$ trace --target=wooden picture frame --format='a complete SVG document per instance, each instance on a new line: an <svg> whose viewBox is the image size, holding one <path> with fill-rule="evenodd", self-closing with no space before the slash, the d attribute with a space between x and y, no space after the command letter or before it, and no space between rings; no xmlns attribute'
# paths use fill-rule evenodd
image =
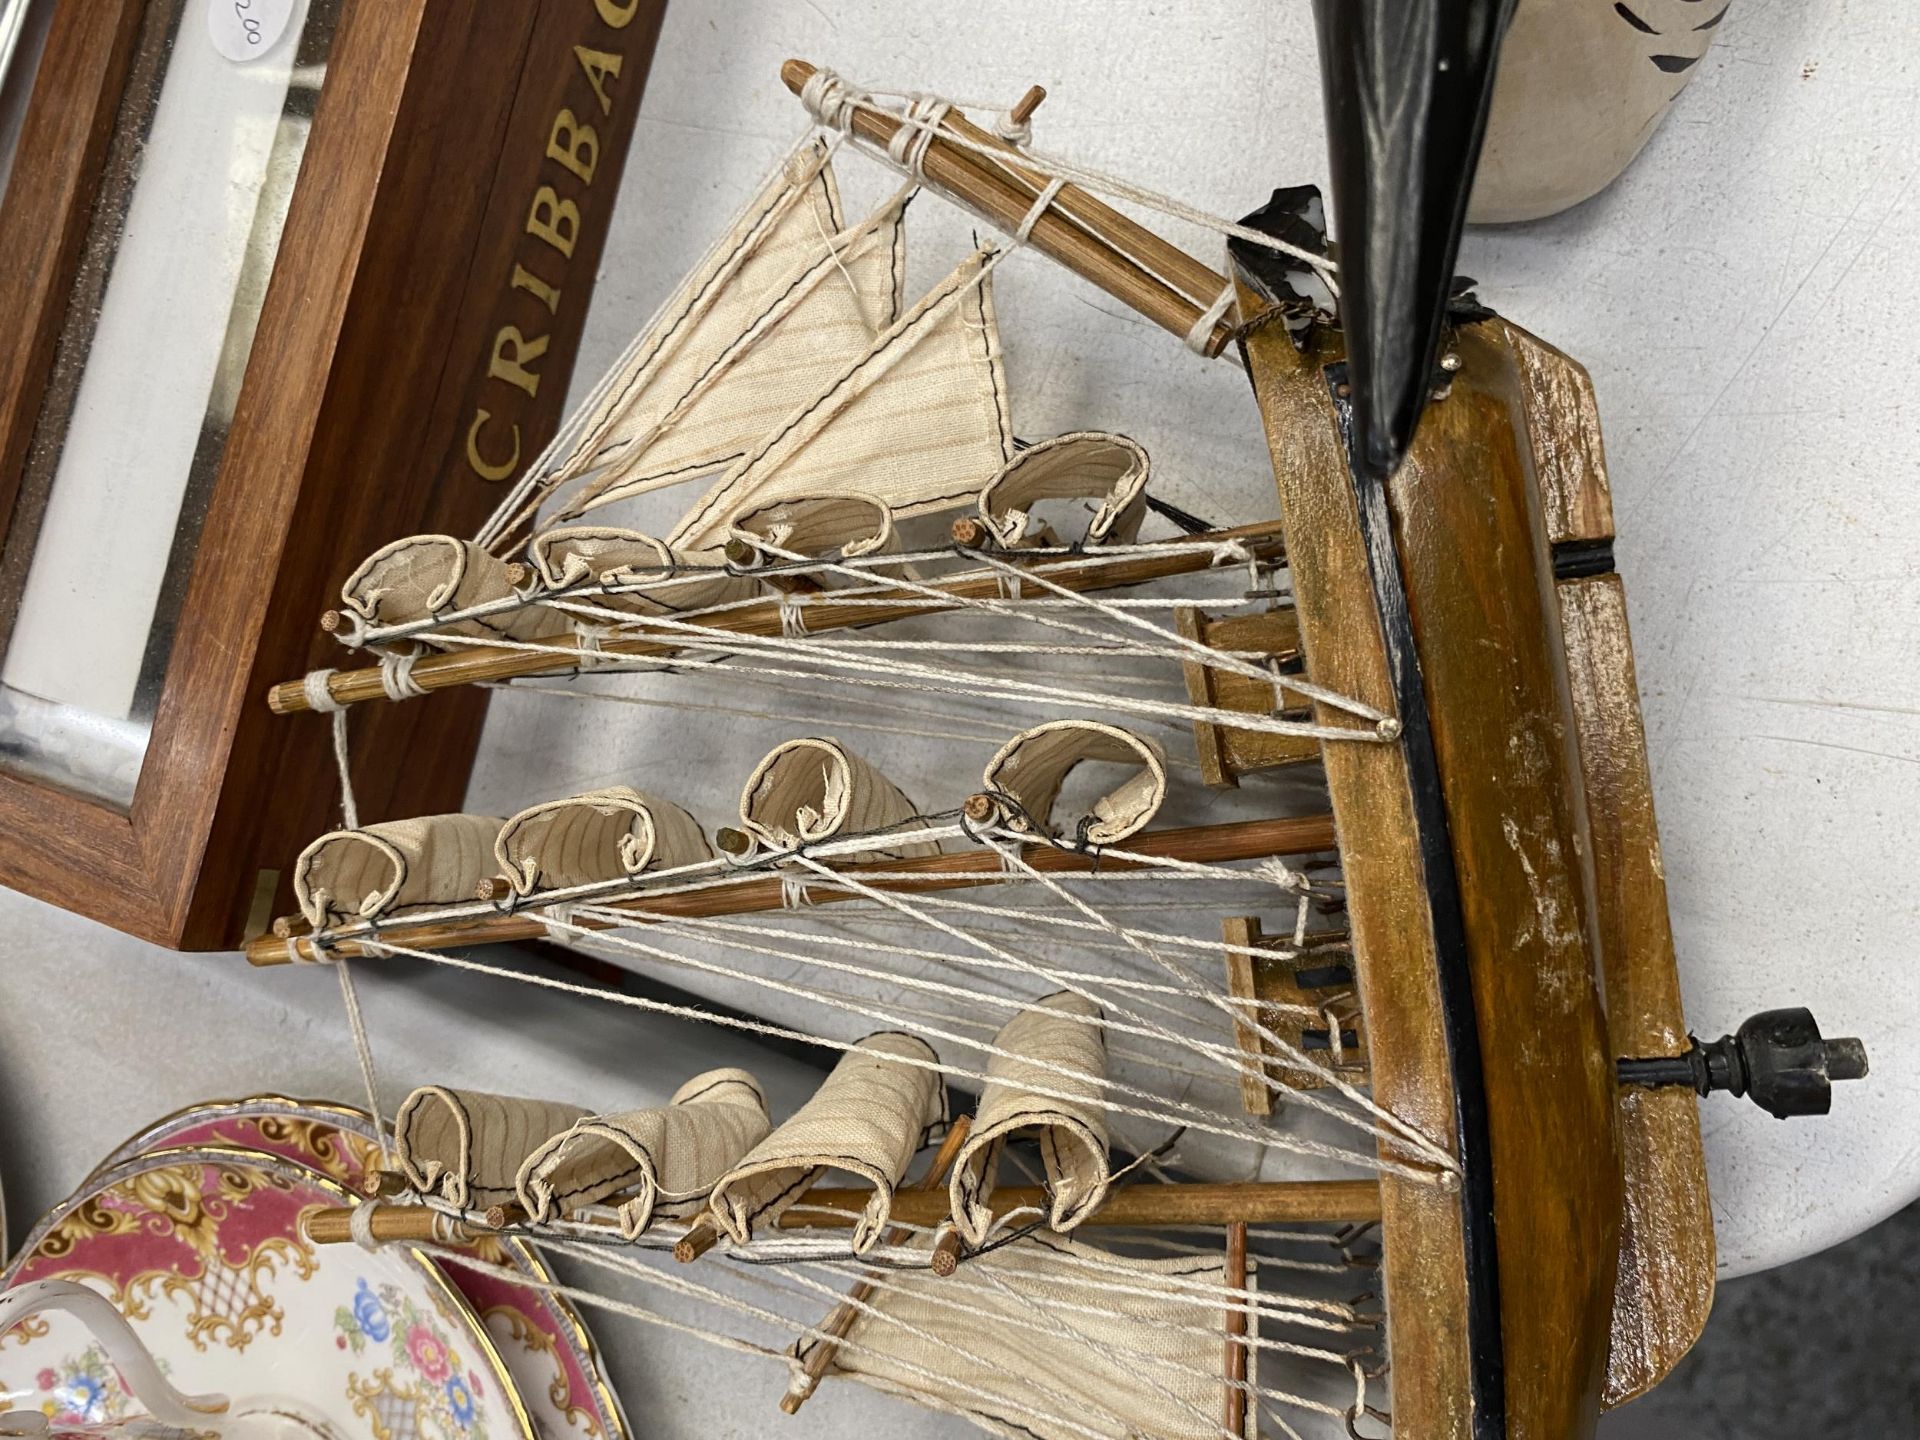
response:
<svg viewBox="0 0 1920 1440"><path fill-rule="evenodd" d="M397 533L470 530L495 502L509 456L530 460L556 426L665 0L314 0L339 6L320 97L197 544L181 561L185 590L132 802L123 808L0 764L0 881L165 946L230 947L288 899L283 860L327 824L338 794L327 719L277 720L263 699L271 681L327 664L334 647L315 622L357 560ZM13 524L116 130L149 8L167 0L61 0L51 19L0 221L0 312L14 318L0 346L0 543ZM356 786L366 819L458 808L485 710L482 691L356 721Z"/></svg>

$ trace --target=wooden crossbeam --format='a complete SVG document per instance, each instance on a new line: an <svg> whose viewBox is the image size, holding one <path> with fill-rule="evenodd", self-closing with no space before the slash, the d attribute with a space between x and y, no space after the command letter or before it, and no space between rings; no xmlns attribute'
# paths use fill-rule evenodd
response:
<svg viewBox="0 0 1920 1440"><path fill-rule="evenodd" d="M694 643L710 643L712 636L691 637L662 626L646 634L647 617L634 615L627 626L638 634L602 640L593 656L579 650L573 637L559 637L538 651L475 646L420 658L409 673L414 686L424 692L545 674L568 673L592 665L595 655L625 658L668 658ZM1205 533L1167 546L1163 553L1118 555L1100 563L1086 563L1085 557L1042 556L1022 559L1017 551L1007 556L1073 593L1120 588L1215 568L1214 547L1238 542L1255 560L1276 561L1282 557L1277 519ZM857 603L825 590L798 611L797 622L805 634L818 634L950 611L972 601L1005 598L1007 578L998 572L979 571L932 581L919 588L880 584L862 588ZM775 597L704 617L699 623L719 633L778 638L795 619ZM354 705L386 696L378 666L337 670L327 680L327 691L337 705ZM277 714L294 714L312 709L301 679L274 685L267 702ZM925 593L930 588L951 599L949 604ZM585 593L578 598L588 604L601 597Z"/></svg>
<svg viewBox="0 0 1920 1440"><path fill-rule="evenodd" d="M1041 844L1022 846L1022 860L1040 873L1067 874L1140 867L1160 858L1210 864L1329 851L1336 845L1331 815L1312 815L1143 832L1126 843L1129 854L1088 854ZM632 912L620 921L582 918L574 922L587 929L602 930L680 918L707 918L779 910L787 904L786 884L809 873L788 870L735 880L696 890L610 904L606 908ZM412 925L397 922L381 926L377 939L371 932L350 930L328 940L334 953L349 957L368 954L367 944L381 942L418 950L436 950L545 936L545 921L532 910L514 914L484 914ZM1010 879L999 852L982 848L971 852L845 864L838 871L873 888L900 893L919 893L1000 884ZM311 936L266 934L247 944L248 962L261 967L323 958ZM820 904L861 898L848 890L815 880L800 884L807 904Z"/></svg>

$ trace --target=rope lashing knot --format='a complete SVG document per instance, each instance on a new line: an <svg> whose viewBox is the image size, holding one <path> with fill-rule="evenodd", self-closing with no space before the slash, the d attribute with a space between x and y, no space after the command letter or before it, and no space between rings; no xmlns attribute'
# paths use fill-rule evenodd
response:
<svg viewBox="0 0 1920 1440"><path fill-rule="evenodd" d="M799 99L818 124L841 131L849 128L855 108L862 97L835 72L824 67L815 70L802 87Z"/></svg>
<svg viewBox="0 0 1920 1440"><path fill-rule="evenodd" d="M1023 244L1029 241L1034 227L1067 182L1056 176L1042 189L1016 229L1015 236L1017 241Z"/></svg>
<svg viewBox="0 0 1920 1440"><path fill-rule="evenodd" d="M1284 890L1295 893L1307 893L1311 883L1304 873L1288 865L1277 857L1270 857L1256 868L1257 875Z"/></svg>
<svg viewBox="0 0 1920 1440"><path fill-rule="evenodd" d="M1235 286L1230 282L1222 290L1212 303L1200 313L1184 339L1187 348L1197 354L1206 356L1213 331L1234 305L1236 300Z"/></svg>
<svg viewBox="0 0 1920 1440"><path fill-rule="evenodd" d="M329 714L339 712L345 708L331 693L329 681L337 672L332 668L309 671L302 679L302 689L305 702L310 711Z"/></svg>
<svg viewBox="0 0 1920 1440"><path fill-rule="evenodd" d="M803 639L809 634L802 611L805 600L803 594L782 591L778 601L778 611L783 639Z"/></svg>
<svg viewBox="0 0 1920 1440"><path fill-rule="evenodd" d="M887 151L890 161L913 175L918 180L925 181L923 165L927 150L937 133L941 121L952 106L950 102L928 95L914 95L902 122L888 142Z"/></svg>
<svg viewBox="0 0 1920 1440"><path fill-rule="evenodd" d="M1009 109L995 116L991 128L996 137L1017 148L1023 148L1032 142L1033 134L1031 118L1016 120L1013 110Z"/></svg>
<svg viewBox="0 0 1920 1440"><path fill-rule="evenodd" d="M578 906L573 903L557 903L547 907L540 918L540 922L549 940L561 944L574 940L578 926L576 915Z"/></svg>
<svg viewBox="0 0 1920 1440"><path fill-rule="evenodd" d="M1210 564L1220 567L1242 563L1255 563L1255 557L1244 543L1236 539L1231 539L1214 544L1209 551Z"/></svg>
<svg viewBox="0 0 1920 1440"><path fill-rule="evenodd" d="M612 627L596 626L582 621L575 625L575 645L582 659L578 669L583 672L606 666L617 666L626 658L604 649L607 640L619 638L618 632Z"/></svg>
<svg viewBox="0 0 1920 1440"><path fill-rule="evenodd" d="M378 1201L368 1198L356 1204L351 1211L349 1221L350 1235L354 1243L368 1253L375 1253L383 1244L373 1234L373 1221L378 1208Z"/></svg>
<svg viewBox="0 0 1920 1440"><path fill-rule="evenodd" d="M356 610L348 609L334 612L339 618L332 633L335 640L347 648L360 648L366 644L368 633L367 619Z"/></svg>
<svg viewBox="0 0 1920 1440"><path fill-rule="evenodd" d="M396 652L384 654L380 660L379 671L382 688L388 699L397 702L423 696L428 692L413 679L413 669L420 657L420 652Z"/></svg>
<svg viewBox="0 0 1920 1440"><path fill-rule="evenodd" d="M316 929L303 936L289 936L285 942L290 963L303 964L333 965L341 963L341 957L338 953L334 942L324 930Z"/></svg>
<svg viewBox="0 0 1920 1440"><path fill-rule="evenodd" d="M786 910L794 910L804 908L808 905L807 892L804 881L792 875L782 875L780 879L781 887L781 907Z"/></svg>

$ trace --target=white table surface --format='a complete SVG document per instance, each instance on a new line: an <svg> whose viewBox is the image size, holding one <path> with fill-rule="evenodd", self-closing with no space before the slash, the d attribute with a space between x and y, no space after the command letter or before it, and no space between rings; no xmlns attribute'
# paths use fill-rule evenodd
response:
<svg viewBox="0 0 1920 1440"><path fill-rule="evenodd" d="M1919 918L1912 832L1920 786L1920 488L1907 376L1920 332L1920 204L1915 198L1920 10L1828 0L1738 0L1698 77L1633 172L1598 200L1553 221L1469 238L1462 264L1491 303L1584 361L1594 373L1605 423L1689 1019L1710 1036L1768 1005L1810 1003L1829 1029L1867 1038L1874 1075L1841 1091L1828 1121L1779 1124L1746 1105L1717 1101L1704 1112L1721 1262L1730 1275L1777 1264L1849 1236L1920 1194L1920 990L1909 957ZM908 4L833 0L674 0L650 84L581 362L582 382L617 350L798 127L798 109L773 76L787 54L823 60L864 81L999 99L1040 80L1054 92L1037 122L1041 141L1235 215L1276 184L1324 178L1317 83L1305 3ZM184 1102L268 1090L356 1097L359 1083L330 974L250 971L229 956L172 956L12 894L0 894L0 1161L16 1235L126 1133ZM595 1100L614 1082L651 1094L736 1050L697 1031L561 998L526 1007L452 974L396 971L369 979L367 1002L392 1094L426 1079L519 1086ZM1136 395L1176 411L1157 450L1204 478L1211 460L1244 462L1250 405L1173 345L1111 318L1109 302L1032 264L1009 274L1002 304L1030 327L1013 375L1036 433L1113 418ZM651 1435L759 1433L780 1383L676 1336L603 1325L635 1417ZM476 809L524 804L646 755L647 733L569 723L519 697L496 707L473 787ZM850 1391L781 1427L795 1435L870 1425L901 1429L908 1411ZM753 1063L779 1096L803 1095L812 1078L798 1064L760 1056Z"/></svg>

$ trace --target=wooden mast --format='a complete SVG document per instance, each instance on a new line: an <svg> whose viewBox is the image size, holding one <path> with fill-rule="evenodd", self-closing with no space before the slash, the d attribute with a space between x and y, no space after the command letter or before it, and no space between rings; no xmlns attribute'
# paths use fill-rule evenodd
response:
<svg viewBox="0 0 1920 1440"><path fill-rule="evenodd" d="M1228 281L1102 203L1078 186L1065 185L1031 227L1029 243L1184 340ZM1045 182L1036 180L1033 170L1009 160L992 160L936 134L926 146L919 170L930 184L1009 234L1017 233ZM863 107L851 115L852 134L884 150L903 125L900 117ZM781 80L798 96L818 67L792 58L782 65ZM959 117L949 117L941 123L972 140L1014 153ZM1216 356L1232 339L1232 328L1222 320L1214 322L1204 352ZM1168 284L1162 273L1200 290L1197 297Z"/></svg>

